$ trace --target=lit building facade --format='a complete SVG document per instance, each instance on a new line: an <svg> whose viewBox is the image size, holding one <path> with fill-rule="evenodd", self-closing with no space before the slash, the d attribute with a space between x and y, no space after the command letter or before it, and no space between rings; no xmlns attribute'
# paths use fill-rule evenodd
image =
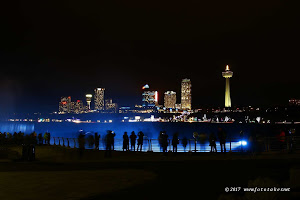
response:
<svg viewBox="0 0 300 200"><path fill-rule="evenodd" d="M164 93L164 107L167 108L175 108L176 100L176 92L172 91L168 91Z"/></svg>
<svg viewBox="0 0 300 200"><path fill-rule="evenodd" d="M158 92L156 91L150 91L149 89L149 85L147 84L143 87L142 100L142 106L145 107L156 107L154 106L158 105Z"/></svg>
<svg viewBox="0 0 300 200"><path fill-rule="evenodd" d="M115 103L113 103L112 99L106 99L105 102L105 109L106 111L116 113L118 108L117 109L117 104Z"/></svg>
<svg viewBox="0 0 300 200"><path fill-rule="evenodd" d="M226 67L225 72L222 72L222 76L226 79L225 92L225 107L229 107L227 108L231 107L230 89L230 79L233 75L233 74L232 70L231 72L228 65L226 65Z"/></svg>
<svg viewBox="0 0 300 200"><path fill-rule="evenodd" d="M62 113L70 113L72 110L71 99L70 95L69 97L61 97L61 101L59 103L59 112Z"/></svg>
<svg viewBox="0 0 300 200"><path fill-rule="evenodd" d="M86 95L87 109L90 110L91 108L92 94L86 94Z"/></svg>
<svg viewBox="0 0 300 200"><path fill-rule="evenodd" d="M300 106L300 99L295 99L293 98L289 100L289 105L293 105Z"/></svg>
<svg viewBox="0 0 300 200"><path fill-rule="evenodd" d="M97 88L93 91L95 92L94 96L94 100L95 110L96 110L100 111L105 109L104 98L104 94L105 88Z"/></svg>
<svg viewBox="0 0 300 200"><path fill-rule="evenodd" d="M77 114L82 113L84 112L84 108L83 103L81 100L77 100L76 102L71 102L75 104L74 105L73 112Z"/></svg>
<svg viewBox="0 0 300 200"><path fill-rule="evenodd" d="M192 108L192 104L190 103L192 103L191 88L192 87L190 79L183 79L181 83L181 108L184 110L190 110Z"/></svg>

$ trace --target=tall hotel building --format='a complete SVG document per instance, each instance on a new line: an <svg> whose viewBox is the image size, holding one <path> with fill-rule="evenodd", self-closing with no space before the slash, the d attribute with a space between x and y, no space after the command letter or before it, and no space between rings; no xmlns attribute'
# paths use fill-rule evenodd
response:
<svg viewBox="0 0 300 200"><path fill-rule="evenodd" d="M191 108L191 83L190 79L183 79L181 85L181 108L184 110L190 110Z"/></svg>
<svg viewBox="0 0 300 200"><path fill-rule="evenodd" d="M156 91L150 91L149 89L149 85L147 84L141 89L143 89L142 100L143 105L141 106L146 107L156 107L154 106L158 105L158 92Z"/></svg>
<svg viewBox="0 0 300 200"><path fill-rule="evenodd" d="M93 91L95 92L94 96L94 100L95 110L103 110L105 109L104 98L104 94L105 88L97 88Z"/></svg>
<svg viewBox="0 0 300 200"><path fill-rule="evenodd" d="M175 108L176 100L176 92L172 91L168 91L164 93L164 107L167 108Z"/></svg>

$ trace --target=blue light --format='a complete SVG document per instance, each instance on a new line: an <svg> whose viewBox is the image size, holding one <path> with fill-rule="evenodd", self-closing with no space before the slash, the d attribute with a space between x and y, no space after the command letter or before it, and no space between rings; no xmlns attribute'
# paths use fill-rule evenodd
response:
<svg viewBox="0 0 300 200"><path fill-rule="evenodd" d="M242 146L246 146L247 145L247 141L243 141L245 140L241 141L240 142L240 143Z"/></svg>

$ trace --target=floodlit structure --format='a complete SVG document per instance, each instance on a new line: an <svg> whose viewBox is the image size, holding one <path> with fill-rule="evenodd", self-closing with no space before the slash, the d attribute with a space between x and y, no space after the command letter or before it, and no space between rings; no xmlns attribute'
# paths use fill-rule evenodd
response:
<svg viewBox="0 0 300 200"><path fill-rule="evenodd" d="M226 65L226 67L225 72L222 72L222 76L226 79L225 94L225 107L231 107L230 89L230 79L233 75L233 73L231 70L230 72L229 65Z"/></svg>
<svg viewBox="0 0 300 200"><path fill-rule="evenodd" d="M183 79L181 85L181 108L184 110L190 110L192 106L191 105L191 85L192 87L190 79Z"/></svg>
<svg viewBox="0 0 300 200"><path fill-rule="evenodd" d="M92 94L86 94L86 100L88 108L89 111L91 108L90 104L91 106Z"/></svg>
<svg viewBox="0 0 300 200"><path fill-rule="evenodd" d="M143 89L142 100L142 106L145 107L156 107L154 106L158 105L158 92L156 91L150 91L149 89L149 85L147 84L141 89Z"/></svg>
<svg viewBox="0 0 300 200"><path fill-rule="evenodd" d="M105 88L97 88L93 91L95 92L94 97L95 110L101 111L105 109L104 100L104 94Z"/></svg>
<svg viewBox="0 0 300 200"><path fill-rule="evenodd" d="M176 100L176 92L172 91L168 91L164 93L164 107L167 108L175 108Z"/></svg>

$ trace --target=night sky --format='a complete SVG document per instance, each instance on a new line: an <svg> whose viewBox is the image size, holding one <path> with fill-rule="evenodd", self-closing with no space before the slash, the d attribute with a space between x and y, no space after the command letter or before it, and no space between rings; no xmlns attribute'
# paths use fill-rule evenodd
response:
<svg viewBox="0 0 300 200"><path fill-rule="evenodd" d="M58 110L58 102L61 96L70 96L74 99L84 99L85 94L92 93L95 87L106 87L106 97L110 97L121 106L130 106L141 103L141 87L148 82L151 89L159 91L159 103L163 105L163 92L170 90L177 91L178 101L180 97L180 82L182 78L190 78L192 82L192 97L193 107L210 106L224 106L225 79L220 75L228 63L234 73L231 82L231 97L233 106L254 105L268 105L287 104L289 98L300 98L299 89L299 35L298 7L290 1L268 0L236 1L228 0L191 0L183 1L165 0L143 1L137 0L115 1L45 0L41 1L24 1L8 3L1 6L0 72L0 112L52 112Z"/></svg>

